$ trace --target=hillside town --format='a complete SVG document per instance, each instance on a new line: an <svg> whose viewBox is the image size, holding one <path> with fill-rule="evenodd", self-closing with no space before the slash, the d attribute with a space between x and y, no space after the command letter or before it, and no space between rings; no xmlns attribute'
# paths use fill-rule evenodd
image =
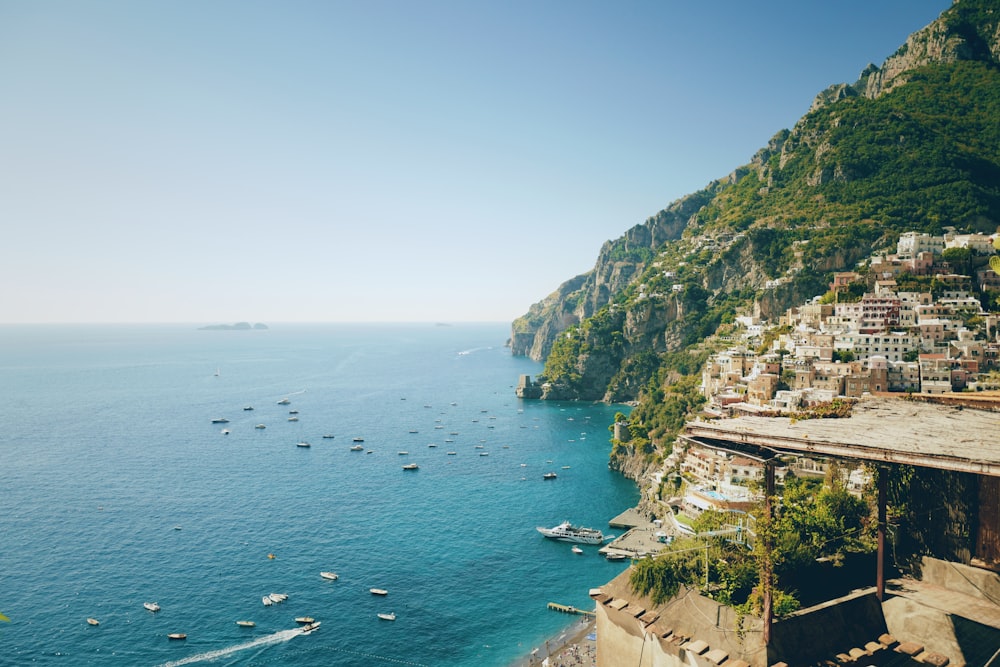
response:
<svg viewBox="0 0 1000 667"><path fill-rule="evenodd" d="M985 259L994 252L993 236L981 234L947 234L939 237L910 231L900 236L895 254L871 256L864 271L835 273L829 294L787 311L779 322L768 322L752 316L738 317L740 335L730 337L734 345L710 358L702 373L702 388L708 401L707 412L723 417L744 414L785 414L840 397L854 397L885 392L936 394L998 388L988 373L998 366L997 324L1000 314L985 312L977 295L1000 289L1000 279ZM970 275L943 258L949 255L965 257L967 266L979 266ZM910 289L913 283L932 287L926 291ZM952 248L967 252L947 253Z"/></svg>
<svg viewBox="0 0 1000 667"><path fill-rule="evenodd" d="M859 271L835 273L828 294L788 310L778 323L752 316L738 317L736 333L727 338L733 345L711 356L703 368L701 387L706 399L703 418L789 415L834 401L888 393L938 394L996 389L1000 349L997 332L998 314L985 312L977 295L1000 288L1000 279L986 261L994 252L994 236L979 234L947 234L939 237L911 231L900 236L895 255L873 255ZM705 510L743 513L759 498L764 466L759 461L691 443L681 437L656 477L649 496L655 513L664 518L666 533L689 534L688 523ZM787 473L800 477L839 476L847 489L859 496L870 479L864 465L833 465L827 458L786 455L775 472L779 486ZM965 258L967 267L977 267L971 274L959 272L953 258ZM657 553L664 545L649 545L639 553ZM925 292L907 288L914 282L930 287ZM615 437L628 438L623 429ZM752 524L746 537L753 539Z"/></svg>

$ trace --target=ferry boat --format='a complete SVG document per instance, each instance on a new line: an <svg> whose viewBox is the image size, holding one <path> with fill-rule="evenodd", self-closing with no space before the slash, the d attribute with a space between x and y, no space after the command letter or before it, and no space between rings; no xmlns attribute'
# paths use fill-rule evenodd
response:
<svg viewBox="0 0 1000 667"><path fill-rule="evenodd" d="M553 539L586 544L599 544L603 542L604 536L600 530L572 525L569 521L566 521L552 528L539 527L535 528L544 536L548 538Z"/></svg>

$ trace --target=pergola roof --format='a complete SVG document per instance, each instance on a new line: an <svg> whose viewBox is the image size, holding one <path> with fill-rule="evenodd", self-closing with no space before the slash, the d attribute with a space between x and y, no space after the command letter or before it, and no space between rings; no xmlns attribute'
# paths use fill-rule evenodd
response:
<svg viewBox="0 0 1000 667"><path fill-rule="evenodd" d="M938 405L911 399L865 398L857 403L850 418L803 419L793 422L791 418L748 416L712 421L687 422L684 433L689 439L718 441L780 452L800 453L886 463L911 465L994 476L1000 476L1000 413L952 405Z"/></svg>

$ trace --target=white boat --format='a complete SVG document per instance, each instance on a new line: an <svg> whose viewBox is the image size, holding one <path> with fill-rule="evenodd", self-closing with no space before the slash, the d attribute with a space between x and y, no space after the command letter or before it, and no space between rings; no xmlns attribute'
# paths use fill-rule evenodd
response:
<svg viewBox="0 0 1000 667"><path fill-rule="evenodd" d="M404 450L405 451L400 451L399 450L398 455L404 456L409 454L409 452Z"/></svg>
<svg viewBox="0 0 1000 667"><path fill-rule="evenodd" d="M299 418L294 416L288 418L287 421L291 422L295 422L299 421Z"/></svg>
<svg viewBox="0 0 1000 667"><path fill-rule="evenodd" d="M267 425L263 424L258 424L254 426L257 429L265 429Z"/></svg>
<svg viewBox="0 0 1000 667"><path fill-rule="evenodd" d="M313 617L305 616L295 617L295 622L306 625L314 623L315 619Z"/></svg>
<svg viewBox="0 0 1000 667"><path fill-rule="evenodd" d="M157 602L147 602L143 604L144 608L152 612L156 612L161 609Z"/></svg>
<svg viewBox="0 0 1000 667"><path fill-rule="evenodd" d="M87 623L90 625L95 626L99 625L99 621L97 619L93 618L87 618Z"/></svg>
<svg viewBox="0 0 1000 667"><path fill-rule="evenodd" d="M272 593L267 596L267 597L276 603L281 603L287 600L288 596L284 594Z"/></svg>
<svg viewBox="0 0 1000 667"><path fill-rule="evenodd" d="M548 472L543 474L543 479L545 480L549 480L556 479L557 477L556 473L554 472Z"/></svg>
<svg viewBox="0 0 1000 667"><path fill-rule="evenodd" d="M604 537L600 530L576 526L572 525L568 520L552 528L537 527L538 532L547 538L572 542L587 544L599 544L603 542Z"/></svg>
<svg viewBox="0 0 1000 667"><path fill-rule="evenodd" d="M418 470L419 466L415 463L408 463L410 464L403 465L402 468L404 470Z"/></svg>
<svg viewBox="0 0 1000 667"><path fill-rule="evenodd" d="M262 599L262 603L266 606L270 606L273 604L273 600L268 596L263 596Z"/></svg>
<svg viewBox="0 0 1000 667"><path fill-rule="evenodd" d="M582 554L584 553L582 549L578 546L573 545L575 546L572 547L572 552L576 554Z"/></svg>
<svg viewBox="0 0 1000 667"><path fill-rule="evenodd" d="M185 640L187 637L187 635L183 633L172 633L167 635L168 639L173 640Z"/></svg>
<svg viewBox="0 0 1000 667"><path fill-rule="evenodd" d="M230 421L226 418L221 417L219 418L215 418L211 420L211 423L216 424L222 424L227 423Z"/></svg>
<svg viewBox="0 0 1000 667"><path fill-rule="evenodd" d="M320 572L320 576L325 579L330 580L337 580L339 577L339 575L333 572L323 571L325 572Z"/></svg>
<svg viewBox="0 0 1000 667"><path fill-rule="evenodd" d="M370 588L370 593L374 595L378 595L383 596L387 595L388 590L377 588Z"/></svg>
<svg viewBox="0 0 1000 667"><path fill-rule="evenodd" d="M255 622L251 621L243 620L239 620L241 621L236 621L236 624L241 627L255 627Z"/></svg>
<svg viewBox="0 0 1000 667"><path fill-rule="evenodd" d="M389 613L378 613L377 615L379 619L390 621L396 621L396 616L394 612Z"/></svg>
<svg viewBox="0 0 1000 667"><path fill-rule="evenodd" d="M277 404L282 405L286 405L290 404L290 400L287 398L283 398L277 402Z"/></svg>
<svg viewBox="0 0 1000 667"><path fill-rule="evenodd" d="M297 443L297 446L300 447L306 448L311 447L311 444L307 442L303 441Z"/></svg>
<svg viewBox="0 0 1000 667"><path fill-rule="evenodd" d="M321 622L317 621L303 626L301 629L302 634L309 634L314 631L317 630L321 623Z"/></svg>
<svg viewBox="0 0 1000 667"><path fill-rule="evenodd" d="M355 445L350 448L351 451L363 451L364 447L361 445Z"/></svg>

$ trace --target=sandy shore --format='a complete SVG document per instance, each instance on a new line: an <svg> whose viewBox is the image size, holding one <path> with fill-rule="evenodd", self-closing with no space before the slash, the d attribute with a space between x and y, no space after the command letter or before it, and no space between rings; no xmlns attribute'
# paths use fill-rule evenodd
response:
<svg viewBox="0 0 1000 667"><path fill-rule="evenodd" d="M596 632L596 621L591 617L581 617L580 621L568 627L560 634L547 640L541 645L535 648L530 655L514 663L511 667L572 667L583 666L596 667L596 640L587 637L593 637Z"/></svg>

